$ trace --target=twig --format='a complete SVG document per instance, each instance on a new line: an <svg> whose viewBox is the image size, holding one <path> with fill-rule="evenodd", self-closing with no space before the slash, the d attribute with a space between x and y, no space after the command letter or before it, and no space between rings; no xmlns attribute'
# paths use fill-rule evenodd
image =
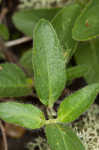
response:
<svg viewBox="0 0 99 150"><path fill-rule="evenodd" d="M4 145L4 150L8 150L7 138L6 135L5 130L1 121L0 122L0 126L2 133Z"/></svg>
<svg viewBox="0 0 99 150"><path fill-rule="evenodd" d="M1 24L4 18L8 12L8 9L7 8L3 8L0 15L0 22Z"/></svg>
<svg viewBox="0 0 99 150"><path fill-rule="evenodd" d="M18 63L18 59L17 59L17 56L14 55L14 53L12 51L10 51L10 49L7 46L5 46L5 44L3 40L0 39L0 50L4 55L7 61L9 62L12 62L18 65L25 72L25 74L30 75L28 74L27 70L25 70L25 68L20 63ZM17 40L14 40L13 43L16 44L16 42L15 41L17 41ZM28 38L26 37L26 39L28 39L29 40L30 38ZM8 43L9 44L9 42ZM18 39L19 40L19 39ZM25 42L25 41L24 41ZM11 43L12 43L12 42ZM14 45L13 45L14 46Z"/></svg>
<svg viewBox="0 0 99 150"><path fill-rule="evenodd" d="M16 101L15 100L14 98L0 98L0 102L12 101Z"/></svg>
<svg viewBox="0 0 99 150"><path fill-rule="evenodd" d="M0 52L3 53L3 54L5 57L7 61L15 63L17 62L17 58L13 53L12 51L8 50L7 46L6 48L5 45L5 44L3 40L1 38L0 40Z"/></svg>
<svg viewBox="0 0 99 150"><path fill-rule="evenodd" d="M32 38L28 37L22 37L22 38L15 40L7 42L5 44L6 47L10 47L18 45L32 40Z"/></svg>

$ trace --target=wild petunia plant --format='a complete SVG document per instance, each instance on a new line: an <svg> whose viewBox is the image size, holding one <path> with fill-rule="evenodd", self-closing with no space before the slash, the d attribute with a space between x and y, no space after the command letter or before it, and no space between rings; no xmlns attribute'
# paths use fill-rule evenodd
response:
<svg viewBox="0 0 99 150"><path fill-rule="evenodd" d="M52 150L75 150L73 149L80 150L84 150L84 148L80 141L73 131L69 128L67 124L73 121L79 117L93 102L99 90L99 84L97 83L95 84L89 85L82 89L72 94L63 100L59 107L56 120L52 117L54 116L50 114L50 116L49 120L46 120L44 115L42 111L38 108L34 106L31 104L23 104L16 102L12 102L0 103L0 118L8 122L9 123L14 123L27 128L34 129L39 128L43 126L45 126L45 130L48 141L49 144ZM53 107L54 104L61 94L61 93L65 86L67 78L66 75L65 62L63 53L61 45L56 33L52 25L47 21L43 19L41 19L35 27L34 36L33 60L34 78L35 87L39 98L42 103L46 106L48 110L52 111ZM26 88L25 78L24 80L23 75L20 71L21 80L18 79L13 76L13 82L18 82L15 84L19 86L14 87L19 89L19 93L15 93L14 88L12 93L8 92L7 91L6 87L5 86L2 90L3 95L5 91L5 93L8 97L11 94L18 96L23 93L24 95L31 91L28 86ZM5 72L3 71L7 68L2 65L1 73ZM19 68L14 68L12 69L16 69L16 74ZM2 82L4 82L4 76L2 76ZM9 69L7 73L7 77L9 74ZM10 84L5 81L5 84ZM20 80L20 85L19 83Z"/></svg>
<svg viewBox="0 0 99 150"><path fill-rule="evenodd" d="M13 123L21 126L26 128L33 129L44 127L49 146L50 146L51 150L83 150L85 149L81 142L72 129L68 127L68 123L70 123L78 118L81 114L87 110L89 106L93 103L99 91L99 83L94 83L87 86L77 91L64 99L61 103L58 109L57 116L58 117L54 118L53 113L53 107L55 103L58 99L66 85L74 78L80 74L83 69L84 65L76 67L77 68L67 69L67 64L74 53L77 47L77 41L81 41L90 39L92 38L88 36L94 36L98 34L98 27L96 31L96 26L92 26L93 32L90 33L90 29L87 27L88 21L86 23L87 16L83 13L87 12L86 15L89 15L90 9L94 10L96 5L99 5L99 1L95 0L88 4L88 5L84 11L81 11L81 7L77 4L72 4L66 7L59 11L51 22L45 19L41 19L38 16L37 18L38 24L34 23L35 28L33 34L33 40L34 40L32 53L32 63L31 67L34 73L34 82L32 84L32 79L28 79L21 69L14 64L10 64L6 63L0 65L0 97L15 97L26 96L32 93L32 88L33 84L35 88L40 101L44 104L46 109L48 113L48 119L46 119L45 115L40 109L36 107L31 104L24 104L16 102L12 102L0 103L0 118L9 123ZM25 32L31 36L31 28ZM82 13L79 18L78 16L80 12ZM83 29L83 19L85 23ZM82 29L82 32L80 32L80 25ZM86 28L89 29L86 34ZM26 29L25 24L23 30ZM93 20L90 19L89 22ZM75 22L76 17L77 21ZM22 23L21 26L22 29Z"/></svg>

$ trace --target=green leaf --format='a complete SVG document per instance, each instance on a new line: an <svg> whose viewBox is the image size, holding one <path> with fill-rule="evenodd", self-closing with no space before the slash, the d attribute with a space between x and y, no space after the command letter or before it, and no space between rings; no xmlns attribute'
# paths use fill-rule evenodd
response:
<svg viewBox="0 0 99 150"><path fill-rule="evenodd" d="M49 146L50 146L51 150L85 150L85 149L81 142L80 141L80 140L72 130L73 129L71 129L65 125L57 124L51 124L46 126L46 131L45 129L47 137Z"/></svg>
<svg viewBox="0 0 99 150"><path fill-rule="evenodd" d="M4 24L0 24L0 37L4 39L4 40L8 40L9 38L9 32L7 28Z"/></svg>
<svg viewBox="0 0 99 150"><path fill-rule="evenodd" d="M70 4L72 5L67 5L66 7L59 11L52 21L52 24L57 33L58 36L66 56L66 62L68 62L70 58L74 53L76 49L77 45L77 42L72 39L72 28L74 24L75 20L79 14L81 9L79 5L77 4Z"/></svg>
<svg viewBox="0 0 99 150"><path fill-rule="evenodd" d="M32 9L22 10L14 14L13 18L12 18L15 25L18 29L27 35L32 37L33 35L33 30L36 24L39 20L39 19L44 18L50 20L51 20L60 9L61 8L56 8L52 9Z"/></svg>
<svg viewBox="0 0 99 150"><path fill-rule="evenodd" d="M85 65L78 65L73 67L67 68L67 74L66 72L67 76L66 74L67 78L67 82L70 83L73 79L81 77L84 77L88 71L89 70L89 66ZM20 60L20 65L21 63L23 67L24 65L24 67L28 72L30 75L31 76L33 76L33 70L32 61L33 63L32 58L32 50L28 50L28 51L24 53Z"/></svg>
<svg viewBox="0 0 99 150"><path fill-rule="evenodd" d="M99 82L99 39L95 39L97 40L94 40L90 42L83 43L79 43L79 45L75 55L75 59L76 63L81 65L83 64L87 65L89 69L88 70L84 76L88 84L92 83Z"/></svg>
<svg viewBox="0 0 99 150"><path fill-rule="evenodd" d="M43 19L41 19L38 23L35 29L34 36L34 41L33 56L33 60L34 76L35 88L36 86L37 93L42 103L51 107L61 94L61 93L64 88L66 79L65 64L64 58L61 46L57 36L51 24L47 21Z"/></svg>
<svg viewBox="0 0 99 150"><path fill-rule="evenodd" d="M24 96L28 95L32 93L32 89L28 82L28 80L23 71L18 67L14 64L4 63L6 64L0 64L0 97L15 97Z"/></svg>
<svg viewBox="0 0 99 150"><path fill-rule="evenodd" d="M78 41L84 41L95 38L97 36L99 36L99 0L91 0L88 4L84 9L81 14L77 19L74 26L72 35L73 39L77 40Z"/></svg>
<svg viewBox="0 0 99 150"><path fill-rule="evenodd" d="M99 84L97 83L95 84L89 85L77 91L66 98L64 100L61 104L58 111L58 121L64 122L67 123L73 121L78 118L81 114L87 110L89 106L93 103L99 91Z"/></svg>
<svg viewBox="0 0 99 150"><path fill-rule="evenodd" d="M20 60L20 64L28 71L29 75L33 77L33 71L32 58L32 50L28 50L28 51L24 53Z"/></svg>
<svg viewBox="0 0 99 150"><path fill-rule="evenodd" d="M11 123L19 125L23 127L32 129L39 128L44 125L45 121L43 113L37 108L30 104L23 104L15 102L8 102L4 103L0 103L0 118L9 123Z"/></svg>
<svg viewBox="0 0 99 150"><path fill-rule="evenodd" d="M78 66L68 68L67 71L67 83L70 84L73 79L83 77L87 74L89 70L89 66L85 65L76 65Z"/></svg>
<svg viewBox="0 0 99 150"><path fill-rule="evenodd" d="M85 65L78 65L74 67L67 68L67 74L66 72L67 76L66 74L67 80L68 81L66 82L71 83L72 80L76 78L83 77L84 77L84 74L85 76L89 69L89 66ZM33 63L32 56L32 50L28 50L28 51L24 53L20 60L20 65L21 63L23 67L24 65L24 69L25 67L26 69L30 75L31 76L33 76L33 70L32 61Z"/></svg>

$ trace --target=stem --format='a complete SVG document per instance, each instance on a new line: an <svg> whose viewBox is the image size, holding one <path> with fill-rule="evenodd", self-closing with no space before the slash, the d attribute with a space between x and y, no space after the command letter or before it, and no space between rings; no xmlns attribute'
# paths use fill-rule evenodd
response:
<svg viewBox="0 0 99 150"><path fill-rule="evenodd" d="M48 106L47 111L48 117L49 119L53 119L54 117L55 115L56 117L56 113L54 109L53 108L49 108Z"/></svg>
<svg viewBox="0 0 99 150"><path fill-rule="evenodd" d="M8 12L8 8L2 8L0 15L0 23L2 23L5 17Z"/></svg>
<svg viewBox="0 0 99 150"><path fill-rule="evenodd" d="M15 40L6 42L5 45L6 47L10 47L18 45L32 40L32 38L28 37L22 37L22 38Z"/></svg>
<svg viewBox="0 0 99 150"><path fill-rule="evenodd" d="M49 119L48 121L47 119L45 123L46 125L50 124L54 124L59 123L57 119Z"/></svg>
<svg viewBox="0 0 99 150"><path fill-rule="evenodd" d="M0 126L2 133L4 145L4 150L8 150L7 138L6 135L5 130L1 121L0 122Z"/></svg>

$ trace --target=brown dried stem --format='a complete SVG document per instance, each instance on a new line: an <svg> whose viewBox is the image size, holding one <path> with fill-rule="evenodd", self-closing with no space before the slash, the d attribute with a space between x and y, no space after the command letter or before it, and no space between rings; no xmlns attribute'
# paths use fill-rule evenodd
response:
<svg viewBox="0 0 99 150"><path fill-rule="evenodd" d="M0 122L0 126L2 133L3 140L4 144L4 150L8 150L7 137L6 136L5 129L1 121Z"/></svg>
<svg viewBox="0 0 99 150"><path fill-rule="evenodd" d="M28 37L22 37L22 38L15 40L6 42L5 45L7 48L10 47L18 45L32 40L32 38Z"/></svg>

